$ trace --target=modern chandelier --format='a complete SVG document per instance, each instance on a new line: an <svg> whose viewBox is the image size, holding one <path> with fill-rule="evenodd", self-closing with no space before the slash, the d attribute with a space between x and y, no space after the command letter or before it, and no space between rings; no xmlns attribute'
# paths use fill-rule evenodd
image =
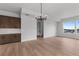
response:
<svg viewBox="0 0 79 59"><path fill-rule="evenodd" d="M43 9L42 11L43 7L42 3L40 3L40 14L42 15L35 17L35 19L40 20L46 20L47 19L47 15L43 15L43 11L42 13Z"/></svg>

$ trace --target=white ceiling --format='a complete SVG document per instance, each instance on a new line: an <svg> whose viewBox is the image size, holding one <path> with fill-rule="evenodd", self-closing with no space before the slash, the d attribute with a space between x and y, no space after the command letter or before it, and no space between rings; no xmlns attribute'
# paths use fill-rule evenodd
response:
<svg viewBox="0 0 79 59"><path fill-rule="evenodd" d="M49 19L57 20L57 21L61 19L62 18L70 17L79 15L79 3L43 3L43 13L47 15L48 15ZM31 10L39 13L40 11L40 3L0 3L0 10L2 10L14 12L20 14L21 8L31 9L29 10Z"/></svg>

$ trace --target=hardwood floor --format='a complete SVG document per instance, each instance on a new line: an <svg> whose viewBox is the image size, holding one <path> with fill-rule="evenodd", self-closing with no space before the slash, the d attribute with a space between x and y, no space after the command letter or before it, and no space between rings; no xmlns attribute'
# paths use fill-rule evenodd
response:
<svg viewBox="0 0 79 59"><path fill-rule="evenodd" d="M37 40L29 41L21 43L17 42L19 43L13 43L4 45L0 45L0 55L3 56L79 56L79 40L72 39L59 37L53 37L44 39L39 40L41 39Z"/></svg>

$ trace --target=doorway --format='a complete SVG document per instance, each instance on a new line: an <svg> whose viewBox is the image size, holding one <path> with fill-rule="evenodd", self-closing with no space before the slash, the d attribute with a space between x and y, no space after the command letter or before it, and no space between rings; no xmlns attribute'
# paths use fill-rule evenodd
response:
<svg viewBox="0 0 79 59"><path fill-rule="evenodd" d="M44 35L44 21L40 19L38 19L37 22L37 39L42 39Z"/></svg>

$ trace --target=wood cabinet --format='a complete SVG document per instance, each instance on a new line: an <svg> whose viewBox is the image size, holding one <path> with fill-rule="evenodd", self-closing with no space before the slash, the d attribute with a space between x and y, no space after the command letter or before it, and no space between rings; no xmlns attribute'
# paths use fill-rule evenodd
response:
<svg viewBox="0 0 79 59"><path fill-rule="evenodd" d="M21 40L21 34L17 33L19 34L1 34L0 37L0 44L5 44L9 43L20 42Z"/></svg>
<svg viewBox="0 0 79 59"><path fill-rule="evenodd" d="M10 28L21 29L21 19L20 18L7 16L0 15L0 28L5 28L3 29L7 28L12 29ZM0 34L0 44L4 44L17 42L21 42L21 34L20 33L17 33L13 34Z"/></svg>
<svg viewBox="0 0 79 59"><path fill-rule="evenodd" d="M21 28L21 22L20 18L13 17L5 16L0 15L0 28Z"/></svg>

